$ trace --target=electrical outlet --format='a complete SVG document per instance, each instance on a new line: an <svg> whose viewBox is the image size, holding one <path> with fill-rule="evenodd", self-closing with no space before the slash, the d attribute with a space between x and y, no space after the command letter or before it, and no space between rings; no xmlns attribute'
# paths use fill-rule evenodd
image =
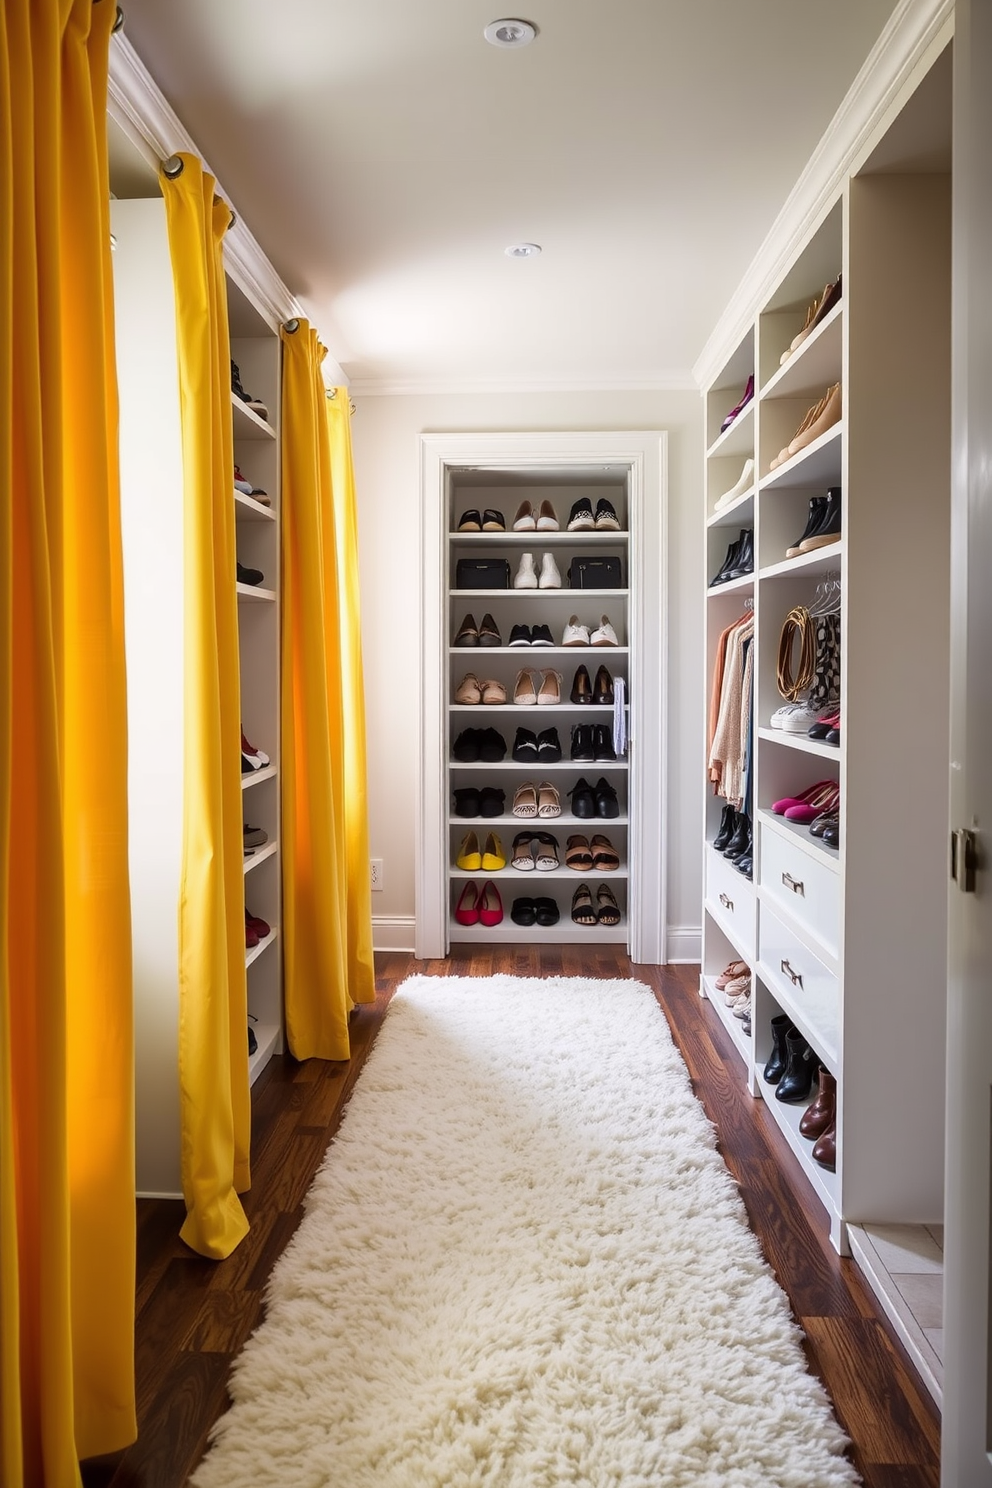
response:
<svg viewBox="0 0 992 1488"><path fill-rule="evenodd" d="M372 891L381 891L383 888L383 860L379 859L370 859L371 887Z"/></svg>

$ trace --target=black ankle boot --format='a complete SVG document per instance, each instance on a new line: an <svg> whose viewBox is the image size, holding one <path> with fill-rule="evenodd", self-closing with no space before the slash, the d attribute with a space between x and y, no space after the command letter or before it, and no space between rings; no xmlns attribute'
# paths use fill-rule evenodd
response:
<svg viewBox="0 0 992 1488"><path fill-rule="evenodd" d="M787 1067L775 1090L776 1099L787 1102L799 1102L808 1100L819 1061L803 1036L794 1029L786 1036L788 1059Z"/></svg>
<svg viewBox="0 0 992 1488"><path fill-rule="evenodd" d="M740 532L738 551L736 558L733 564L723 577L726 581L752 573L754 568L753 529L745 529Z"/></svg>
<svg viewBox="0 0 992 1488"><path fill-rule="evenodd" d="M733 834L735 823L735 809L729 802L723 809L719 828L712 844L714 849L721 852L727 847Z"/></svg>
<svg viewBox="0 0 992 1488"><path fill-rule="evenodd" d="M735 827L733 834L724 851L724 856L730 861L734 861L746 852L751 842L751 825L750 818L744 812L736 812Z"/></svg>
<svg viewBox="0 0 992 1488"><path fill-rule="evenodd" d="M742 539L738 539L729 546L721 567L710 581L710 587L726 581L729 577L732 570L737 566Z"/></svg>
<svg viewBox="0 0 992 1488"><path fill-rule="evenodd" d="M787 1015L781 1014L772 1018L771 1025L773 1048L763 1072L763 1077L766 1082L776 1084L783 1077L788 1061L788 1053L786 1043L786 1037L792 1026Z"/></svg>

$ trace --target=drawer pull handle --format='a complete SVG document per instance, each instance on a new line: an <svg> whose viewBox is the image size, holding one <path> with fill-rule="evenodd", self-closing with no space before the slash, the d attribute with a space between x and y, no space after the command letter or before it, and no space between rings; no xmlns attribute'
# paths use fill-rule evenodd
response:
<svg viewBox="0 0 992 1488"><path fill-rule="evenodd" d="M790 978L792 985L803 989L803 979L802 974L796 972L791 966L790 962L786 959L782 959L780 965L782 972Z"/></svg>
<svg viewBox="0 0 992 1488"><path fill-rule="evenodd" d="M734 902L722 891L719 896L720 902L723 907L731 912L734 910Z"/></svg>
<svg viewBox="0 0 992 1488"><path fill-rule="evenodd" d="M799 895L805 897L804 885L803 881L797 881L787 872L783 872L781 876L783 885L790 889L794 893Z"/></svg>

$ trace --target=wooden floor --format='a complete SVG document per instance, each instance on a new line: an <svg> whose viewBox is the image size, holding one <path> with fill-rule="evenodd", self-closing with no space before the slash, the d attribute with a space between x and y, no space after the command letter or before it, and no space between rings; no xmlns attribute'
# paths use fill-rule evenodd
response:
<svg viewBox="0 0 992 1488"><path fill-rule="evenodd" d="M667 1015L700 1099L719 1131L721 1151L742 1192L752 1224L805 1332L808 1360L831 1394L838 1418L854 1444L853 1459L868 1488L939 1488L939 1416L852 1260L840 1260L831 1248L824 1214L763 1104L744 1091L740 1062L711 1008L697 996L698 969L634 966L620 947L470 947L442 961L420 962L403 952L376 955L377 1001L357 1014L352 1024L355 1053L347 1065L274 1059L254 1089L252 1190L244 1199L252 1230L232 1257L220 1264L197 1257L177 1239L182 1206L170 1201L139 1200L136 1364L139 1438L125 1453L84 1463L84 1488L182 1488L204 1451L210 1426L226 1407L225 1381L231 1361L262 1315L262 1292L269 1272L301 1219L303 1198L399 982L410 973L633 976L652 986Z"/></svg>

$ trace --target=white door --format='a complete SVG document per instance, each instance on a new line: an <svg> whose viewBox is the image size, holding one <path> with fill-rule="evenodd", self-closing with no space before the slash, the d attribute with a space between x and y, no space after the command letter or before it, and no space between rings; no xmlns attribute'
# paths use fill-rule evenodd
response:
<svg viewBox="0 0 992 1488"><path fill-rule="evenodd" d="M942 1482L946 1488L981 1488L992 1483L992 1325L990 1318L990 1214L992 1210L992 707L992 302L989 285L992 255L992 4L987 0L958 0L955 15L954 68L954 277L951 823L957 831L956 880L951 886L949 940L944 1355Z"/></svg>

